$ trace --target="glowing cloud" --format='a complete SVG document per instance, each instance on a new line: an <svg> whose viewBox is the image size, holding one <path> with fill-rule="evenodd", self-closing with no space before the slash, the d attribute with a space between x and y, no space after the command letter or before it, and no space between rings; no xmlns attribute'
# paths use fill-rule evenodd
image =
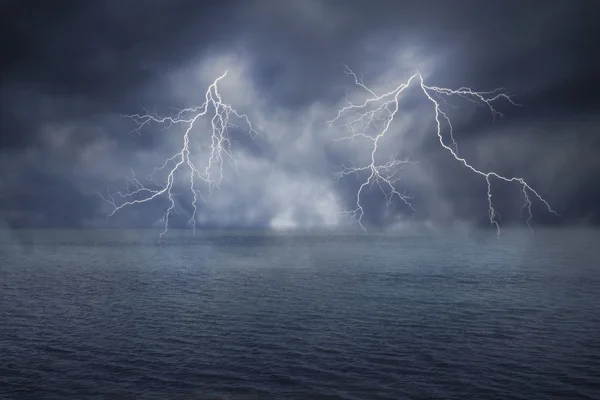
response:
<svg viewBox="0 0 600 400"><path fill-rule="evenodd" d="M234 125L229 121L232 117L242 121L247 126L248 132L253 137L260 135L252 126L247 116L239 113L228 104L224 103L218 89L219 82L226 77L227 71L214 80L205 93L205 100L203 104L197 107L180 110L174 117L164 117L148 114L135 114L126 116L134 121L137 125L134 131L138 132L146 126L152 123L161 124L167 129L174 125L182 124L185 128L181 150L171 157L166 159L160 167L156 167L145 185L138 179L134 172L127 179L127 188L125 192L108 193L100 196L114 207L108 217L112 216L118 211L126 207L151 201L161 196L166 196L170 203L164 214L164 230L160 235L160 239L168 231L170 214L175 211L175 202L173 189L176 178L175 174L181 170L188 169L189 189L193 197L191 203L193 211L189 222L195 231L198 198L204 199L196 184L200 181L207 185L209 193L215 188L219 187L223 177L223 167L225 158L237 170L236 160L232 152L230 139L228 135L228 128ZM199 119L212 113L214 114L210 120L211 144L207 164L202 168L197 167L191 156L190 143L190 135ZM155 179L155 175L162 170L167 172L166 182L160 183Z"/></svg>

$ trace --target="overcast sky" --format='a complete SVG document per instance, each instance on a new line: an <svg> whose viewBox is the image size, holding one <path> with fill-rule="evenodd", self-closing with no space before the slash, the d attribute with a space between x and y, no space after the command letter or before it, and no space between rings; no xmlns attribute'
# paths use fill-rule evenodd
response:
<svg viewBox="0 0 600 400"><path fill-rule="evenodd" d="M0 227L157 227L169 201L164 196L142 206L126 207L107 220L112 208L97 193L123 191L131 168L142 178L182 148L183 130L148 124L139 134L129 134L135 125L121 115L150 111L172 116L173 110L202 104L208 84L228 69L219 87L224 102L247 115L262 136L254 139L244 135L242 120L231 131L238 172L226 165L222 186L208 197L208 189L197 183L207 202L198 202L198 227L244 227L313 228L353 225L340 211L356 209L356 192L366 175L334 179L340 165L362 165L370 158L371 142L331 142L344 134L343 127L326 124L344 104L344 98L361 103L367 95L344 70L345 64L362 77L366 85L381 93L394 89L418 70L430 86L482 90L504 87L522 107L497 103L505 118L495 118L486 110L458 97L442 104L454 121L454 133L462 154L481 170L522 177L551 204L561 217L552 216L539 202L533 202L533 225L600 224L600 42L598 1L454 1L260 0L204 2L188 0L6 1L0 3L0 29L4 45L1 63L0 110ZM413 211L396 198L389 207L376 186L364 192L365 226L390 227L423 222L435 225L488 223L486 181L460 165L436 140L433 109L417 90L409 90L382 148L381 163L391 154L409 155L416 162L401 171L397 189L412 194ZM494 201L504 224L523 223L521 187L492 181ZM186 191L186 175L179 175L174 186L177 210L171 221L175 227L185 227L191 211L191 193ZM191 132L192 157L200 167L206 163L210 140L207 118Z"/></svg>

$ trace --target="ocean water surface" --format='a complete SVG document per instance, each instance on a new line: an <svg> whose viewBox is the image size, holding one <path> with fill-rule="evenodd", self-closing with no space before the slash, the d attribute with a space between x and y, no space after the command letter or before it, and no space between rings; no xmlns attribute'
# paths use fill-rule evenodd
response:
<svg viewBox="0 0 600 400"><path fill-rule="evenodd" d="M160 246L155 231L6 231L0 234L0 399L318 399L479 399L600 399L600 231L580 229L539 230L532 234L525 230L505 230L499 242L492 230L397 233L385 235L280 234L260 232L208 232L172 231Z"/></svg>

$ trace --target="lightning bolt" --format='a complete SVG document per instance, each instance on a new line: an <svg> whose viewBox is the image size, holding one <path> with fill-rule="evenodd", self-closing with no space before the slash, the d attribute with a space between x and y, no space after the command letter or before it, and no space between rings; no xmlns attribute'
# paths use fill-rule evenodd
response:
<svg viewBox="0 0 600 400"><path fill-rule="evenodd" d="M346 105L338 111L336 117L327 122L330 126L339 122L350 131L349 135L333 141L351 140L361 138L371 142L370 164L360 166L350 166L342 165L341 171L336 174L337 179L362 172L368 172L368 177L357 190L355 210L343 211L355 220L366 233L362 220L364 213L361 196L367 188L377 185L386 197L386 202L389 206L395 196L414 210L411 203L412 197L405 192L399 192L396 187L397 176L403 165L413 163L409 158L401 159L393 157L384 163L377 161L377 154L381 139L387 135L392 123L399 110L399 101L404 91L412 84L417 84L425 96L432 104L435 114L436 127L440 145L445 149L463 166L485 179L487 186L488 212L490 224L496 228L498 237L500 237L499 215L493 206L492 197L492 178L508 182L518 183L521 187L524 198L522 210L527 210L528 216L526 223L531 231L532 207L531 197L537 198L552 213L558 216L546 200L521 177L504 176L492 171L483 171L476 168L460 155L450 119L440 106L440 100L448 104L447 98L458 97L479 105L487 107L493 117L504 116L492 105L499 100L504 100L515 106L520 106L501 88L490 91L478 92L464 86L456 90L426 85L420 72L416 72L408 80L389 92L378 95L363 83L350 68L346 67L345 72L353 78L356 85L368 93L368 98L361 104L352 104L346 96L345 101ZM444 122L448 128L448 139L444 139L442 126ZM368 129L373 129L377 134L368 133Z"/></svg>
<svg viewBox="0 0 600 400"><path fill-rule="evenodd" d="M205 200L196 184L203 181L208 187L209 194L215 188L219 188L223 177L224 159L227 159L237 173L236 160L232 152L231 143L228 133L228 128L234 126L230 121L231 116L241 120L248 126L248 134L254 137L260 135L253 127L246 114L240 114L228 104L224 103L218 89L218 83L227 76L227 70L220 76L214 80L205 93L205 101L201 106L180 110L172 117L161 117L154 114L134 114L125 116L135 122L137 126L132 132L140 133L143 128L152 123L163 125L163 129L168 129L174 125L180 124L185 127L182 146L180 151L165 160L161 166L155 168L148 178L148 184L144 185L137 177L132 169L130 177L126 177L126 191L111 193L107 191L107 195L99 194L105 201L112 205L113 209L107 218L112 217L116 213L126 207L149 202L164 195L170 201L163 217L164 229L160 235L159 240L169 231L169 218L175 210L175 194L173 190L176 172L186 168L189 173L189 188L192 195L192 214L189 221L195 233L196 225L197 203L199 199ZM207 164L204 168L198 168L190 156L190 135L197 120L208 115L211 110L214 114L211 120L211 137L210 152ZM155 174L163 171L167 172L166 182L160 183L156 181Z"/></svg>

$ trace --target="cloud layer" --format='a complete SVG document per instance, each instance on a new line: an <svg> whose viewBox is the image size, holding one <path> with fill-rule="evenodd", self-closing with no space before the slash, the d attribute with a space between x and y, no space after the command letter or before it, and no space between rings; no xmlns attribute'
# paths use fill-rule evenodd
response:
<svg viewBox="0 0 600 400"><path fill-rule="evenodd" d="M326 124L344 104L344 96L359 101L366 95L343 70L347 64L376 92L389 91L418 69L432 85L452 87L467 85L480 91L505 86L523 106L498 105L507 118L494 120L488 112L460 99L448 107L461 150L477 167L525 177L563 216L558 220L534 203L535 224L600 224L600 174L597 107L600 103L598 40L593 33L597 5L593 1L528 3L520 6L497 2L484 2L310 1L284 3L272 0L224 3L206 8L193 1L154 1L144 4L106 0L92 3L63 2L64 9L40 4L27 8L18 1L3 3L3 35L12 43L2 64L0 165L4 172L0 180L0 221L10 227L158 226L167 204L164 198L140 207L125 208L107 221L111 209L97 193L123 189L130 168L143 177L182 147L183 133L177 126L167 131L149 125L139 135L130 133L133 123L120 115L153 110L167 116L175 109L202 104L207 86L226 69L228 73L219 88L225 101L248 116L263 136L251 140L241 129L231 128L238 173L227 166L221 188L201 203L197 221L200 227L266 227L280 229L311 229L353 226L341 212L353 208L360 181L352 177L333 179L341 164L362 163L368 155L368 143L331 142L344 134L342 127L330 127ZM486 183L463 168L436 142L432 108L416 91L409 91L384 147L388 154L408 154L418 162L402 171L399 187L412 193L415 212L396 200L388 208L380 192L371 189L364 198L366 223L373 227L399 226L420 221L434 224L487 223ZM519 188L494 182L494 198L505 223L521 221ZM178 213L172 217L173 226L185 226L192 210L183 175L176 188ZM199 164L207 161L208 121L193 132L191 146Z"/></svg>

